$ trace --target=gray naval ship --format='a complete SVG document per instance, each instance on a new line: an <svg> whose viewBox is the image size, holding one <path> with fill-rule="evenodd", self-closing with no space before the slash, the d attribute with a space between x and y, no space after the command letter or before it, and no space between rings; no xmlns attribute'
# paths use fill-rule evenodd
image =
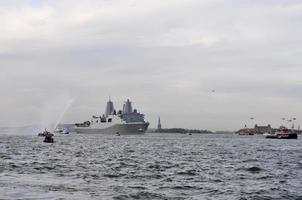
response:
<svg viewBox="0 0 302 200"><path fill-rule="evenodd" d="M144 134L150 124L144 120L144 114L138 113L136 109L132 109L132 104L129 99L125 102L123 106L123 110L116 112L115 108L114 110L113 102L109 99L106 106L105 113L101 116L92 116L92 119L90 121L86 121L82 123L76 124L74 129L76 133L91 134L115 134L119 135L140 134Z"/></svg>

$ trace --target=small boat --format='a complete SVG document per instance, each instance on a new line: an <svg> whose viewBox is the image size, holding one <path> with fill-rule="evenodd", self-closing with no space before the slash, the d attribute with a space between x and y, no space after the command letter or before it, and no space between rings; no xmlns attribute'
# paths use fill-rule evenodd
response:
<svg viewBox="0 0 302 200"><path fill-rule="evenodd" d="M65 129L60 133L65 134L69 134L69 133L68 129Z"/></svg>
<svg viewBox="0 0 302 200"><path fill-rule="evenodd" d="M58 127L54 130L54 133L63 133L64 130L62 128Z"/></svg>
<svg viewBox="0 0 302 200"><path fill-rule="evenodd" d="M65 128L63 128L57 127L54 131L54 133L65 134L69 134L69 130Z"/></svg>
<svg viewBox="0 0 302 200"><path fill-rule="evenodd" d="M43 141L43 142L48 143L54 143L54 139L53 138L54 134L50 132L49 132L45 129L46 130L42 133L39 133L38 136L44 136L45 137Z"/></svg>

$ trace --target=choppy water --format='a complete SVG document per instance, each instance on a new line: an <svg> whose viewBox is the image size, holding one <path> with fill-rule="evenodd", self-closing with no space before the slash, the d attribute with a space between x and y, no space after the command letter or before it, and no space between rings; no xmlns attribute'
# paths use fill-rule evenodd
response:
<svg viewBox="0 0 302 200"><path fill-rule="evenodd" d="M46 144L42 142L43 138L32 136L10 136L0 135L0 199L121 199L243 199L302 199L302 140L273 140L265 139L259 136L213 135L149 134L142 136L119 136L81 135L72 134L55 137L56 143L52 144Z"/></svg>

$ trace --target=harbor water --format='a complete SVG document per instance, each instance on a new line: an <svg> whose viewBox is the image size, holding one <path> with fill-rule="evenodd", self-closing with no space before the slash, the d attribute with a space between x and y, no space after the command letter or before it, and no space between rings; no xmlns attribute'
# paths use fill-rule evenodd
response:
<svg viewBox="0 0 302 200"><path fill-rule="evenodd" d="M302 140L281 140L265 139L260 136L242 136L230 134L195 134L191 135L181 134L165 134L153 133L151 134L126 136L84 135L75 134L65 135L57 135L53 138L57 143L49 144L43 143L43 138L31 135L10 135L0 134L0 199L114 199L118 200L129 199L174 199L178 200L185 199L232 199L236 200L261 199L265 200L272 199L302 199Z"/></svg>

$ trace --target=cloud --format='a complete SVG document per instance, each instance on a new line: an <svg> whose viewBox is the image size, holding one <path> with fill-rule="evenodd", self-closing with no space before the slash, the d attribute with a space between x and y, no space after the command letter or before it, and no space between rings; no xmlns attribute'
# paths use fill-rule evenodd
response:
<svg viewBox="0 0 302 200"><path fill-rule="evenodd" d="M128 97L134 100L135 105L143 112L154 128L157 116L161 115L166 127L171 126L216 129L235 129L242 125L251 113L259 118L259 124L268 122L278 126L279 119L285 115L295 115L299 120L301 110L299 105L301 85L301 31L302 5L300 1L266 1L176 0L158 1L120 0L108 1L90 0L86 1L18 0L0 1L0 60L1 72L0 76L2 97L0 101L1 117L0 126L35 124L42 108L49 97L65 94L75 98L74 104L63 119L64 123L84 120L93 114L103 112L105 103L109 95L116 101L117 107L121 107L123 101ZM215 93L210 92L215 89Z"/></svg>

